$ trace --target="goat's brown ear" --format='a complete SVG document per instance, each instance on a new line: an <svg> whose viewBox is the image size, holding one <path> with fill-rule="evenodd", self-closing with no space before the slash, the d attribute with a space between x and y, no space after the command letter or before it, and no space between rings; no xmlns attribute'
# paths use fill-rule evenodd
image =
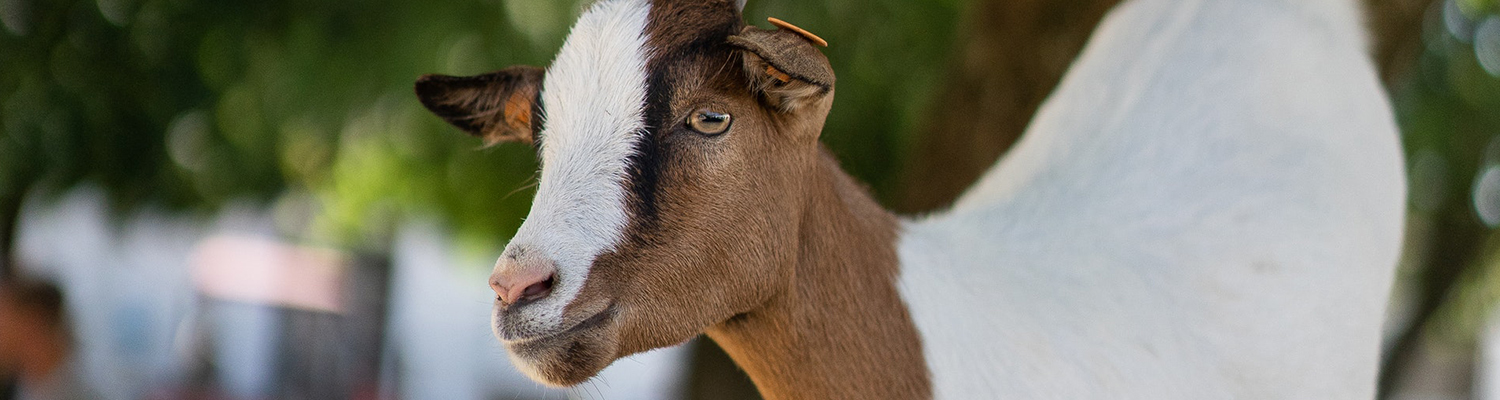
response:
<svg viewBox="0 0 1500 400"><path fill-rule="evenodd" d="M769 31L747 25L740 33L727 38L730 44L743 50L744 68L749 80L750 88L760 94L767 103L783 112L791 112L821 99L831 93L835 80L834 73L827 59L814 45L809 37L795 31L784 29Z"/></svg>
<svg viewBox="0 0 1500 400"><path fill-rule="evenodd" d="M529 144L533 142L536 129L539 125L538 95L544 73L544 69L528 66L517 66L477 76L461 77L438 75L425 75L416 80L415 91L420 101L429 110L449 123L472 135L482 138L487 146L510 141L518 141Z"/></svg>

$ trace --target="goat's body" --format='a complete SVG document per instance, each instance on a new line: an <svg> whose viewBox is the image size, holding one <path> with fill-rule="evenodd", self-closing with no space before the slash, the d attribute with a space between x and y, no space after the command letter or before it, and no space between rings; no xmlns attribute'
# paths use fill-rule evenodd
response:
<svg viewBox="0 0 1500 400"><path fill-rule="evenodd" d="M947 212L907 223L899 245L902 266L901 291L919 328L938 398L1320 398L1369 398L1373 395L1380 330L1403 228L1405 184L1397 131L1376 74L1367 58L1353 0L1217 1L1138 0L1113 11L1015 149Z"/></svg>
<svg viewBox="0 0 1500 400"><path fill-rule="evenodd" d="M1111 13L1016 148L947 212L898 226L819 146L816 139L832 106L833 76L826 58L798 32L745 27L739 9L728 0L604 0L584 13L549 71L515 67L476 77L424 77L415 87L425 106L465 131L489 138L529 138L540 145L542 168L534 208L490 276L497 296L492 325L511 356L534 379L558 386L582 383L622 356L683 341L705 332L745 369L767 399L1031 399L1308 399L1369 398L1373 392L1381 322L1401 238L1405 193L1401 155L1389 107L1366 55L1356 0L1129 0ZM709 132L694 123L731 116L734 128ZM614 118L600 123L599 104Z"/></svg>

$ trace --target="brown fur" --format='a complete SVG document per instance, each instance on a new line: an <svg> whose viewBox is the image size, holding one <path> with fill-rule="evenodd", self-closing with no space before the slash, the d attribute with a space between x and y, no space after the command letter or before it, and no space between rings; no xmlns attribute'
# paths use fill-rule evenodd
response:
<svg viewBox="0 0 1500 400"><path fill-rule="evenodd" d="M789 276L786 288L757 309L710 328L707 332L752 378L767 399L915 399L932 397L918 334L894 284L898 271L894 246L897 226L893 216L879 207L867 193L838 168L836 161L825 152L804 183L811 188L804 202L800 224L798 258Z"/></svg>

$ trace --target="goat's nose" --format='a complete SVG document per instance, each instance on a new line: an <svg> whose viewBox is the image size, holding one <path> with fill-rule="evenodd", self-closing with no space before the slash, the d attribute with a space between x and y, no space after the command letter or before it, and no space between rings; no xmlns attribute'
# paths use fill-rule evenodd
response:
<svg viewBox="0 0 1500 400"><path fill-rule="evenodd" d="M514 255L521 252L507 252L497 263L489 280L490 285L503 304L512 305L539 300L550 294L556 275L556 268L550 260L525 254Z"/></svg>

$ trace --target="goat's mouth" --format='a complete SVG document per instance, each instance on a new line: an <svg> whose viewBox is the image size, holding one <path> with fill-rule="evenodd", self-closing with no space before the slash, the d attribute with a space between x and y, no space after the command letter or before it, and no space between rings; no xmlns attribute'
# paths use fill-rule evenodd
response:
<svg viewBox="0 0 1500 400"><path fill-rule="evenodd" d="M609 322L615 316L615 307L611 305L593 315L582 320L567 328L554 332L531 335L503 334L499 339L508 346L519 345L537 342L547 342L566 338L582 332L600 327Z"/></svg>
<svg viewBox="0 0 1500 400"><path fill-rule="evenodd" d="M618 341L613 330L609 329L616 314L615 307L610 306L566 329L554 333L517 340L503 340L504 344L516 366L524 373L540 383L556 386L573 386L591 378L615 360L618 349Z"/></svg>

